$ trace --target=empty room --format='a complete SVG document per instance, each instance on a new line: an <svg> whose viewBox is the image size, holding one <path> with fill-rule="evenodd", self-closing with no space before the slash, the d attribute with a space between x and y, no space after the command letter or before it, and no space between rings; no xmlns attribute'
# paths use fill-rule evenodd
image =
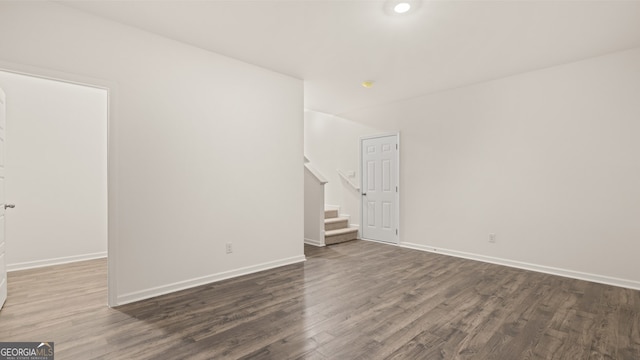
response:
<svg viewBox="0 0 640 360"><path fill-rule="evenodd" d="M640 1L441 1L217 0L0 1L0 359L441 359L640 359L640 7ZM14 83L20 77L51 89L50 94ZM84 160L68 171L60 152ZM74 118L78 118L53 146L54 133ZM53 114L43 104L64 106L63 115ZM89 93L100 105L89 113ZM40 160L39 166L28 163L28 154ZM68 89L85 95L65 96Z"/></svg>

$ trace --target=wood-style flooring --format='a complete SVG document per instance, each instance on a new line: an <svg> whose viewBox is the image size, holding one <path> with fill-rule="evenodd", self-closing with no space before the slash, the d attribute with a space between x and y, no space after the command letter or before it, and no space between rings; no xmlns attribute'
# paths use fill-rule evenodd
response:
<svg viewBox="0 0 640 360"><path fill-rule="evenodd" d="M324 248L306 247L306 262L228 280L111 309L106 306L106 260L98 260L9 273L9 299L0 313L0 341L55 341L55 359L439 359L640 359L640 291L631 290L363 241L353 241Z"/></svg>

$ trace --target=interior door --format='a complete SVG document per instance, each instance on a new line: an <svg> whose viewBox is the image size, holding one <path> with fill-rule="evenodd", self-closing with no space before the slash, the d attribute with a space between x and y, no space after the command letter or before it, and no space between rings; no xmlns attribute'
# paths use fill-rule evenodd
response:
<svg viewBox="0 0 640 360"><path fill-rule="evenodd" d="M4 154L6 131L6 114L5 95L4 91L0 88L0 310L5 303L7 296L7 282L5 246L5 194L4 190L5 184L5 154Z"/></svg>
<svg viewBox="0 0 640 360"><path fill-rule="evenodd" d="M361 139L362 219L361 236L367 239L398 243L398 207L398 135L392 135L388 136L374 137Z"/></svg>

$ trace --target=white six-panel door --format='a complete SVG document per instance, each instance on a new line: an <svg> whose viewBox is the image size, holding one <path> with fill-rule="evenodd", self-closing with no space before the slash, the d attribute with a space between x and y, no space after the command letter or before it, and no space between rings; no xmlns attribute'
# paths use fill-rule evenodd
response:
<svg viewBox="0 0 640 360"><path fill-rule="evenodd" d="M7 282L5 246L5 194L4 190L5 184L5 156L4 151L5 147L6 127L5 95L4 91L0 88L0 310L5 303L7 296Z"/></svg>
<svg viewBox="0 0 640 360"><path fill-rule="evenodd" d="M362 238L367 239L398 243L398 151L398 135L389 135L378 137L362 138L361 142L362 218L361 234Z"/></svg>

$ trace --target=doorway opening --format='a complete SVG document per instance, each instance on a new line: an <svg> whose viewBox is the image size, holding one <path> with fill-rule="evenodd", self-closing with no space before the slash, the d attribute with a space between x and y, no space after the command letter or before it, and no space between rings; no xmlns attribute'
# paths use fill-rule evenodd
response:
<svg viewBox="0 0 640 360"><path fill-rule="evenodd" d="M0 70L0 86L6 94L6 115L7 121L5 161L6 165L6 200L16 206L6 212L6 266L8 271L13 271L106 257L108 252L108 174L107 167L109 90L105 88L10 71Z"/></svg>

